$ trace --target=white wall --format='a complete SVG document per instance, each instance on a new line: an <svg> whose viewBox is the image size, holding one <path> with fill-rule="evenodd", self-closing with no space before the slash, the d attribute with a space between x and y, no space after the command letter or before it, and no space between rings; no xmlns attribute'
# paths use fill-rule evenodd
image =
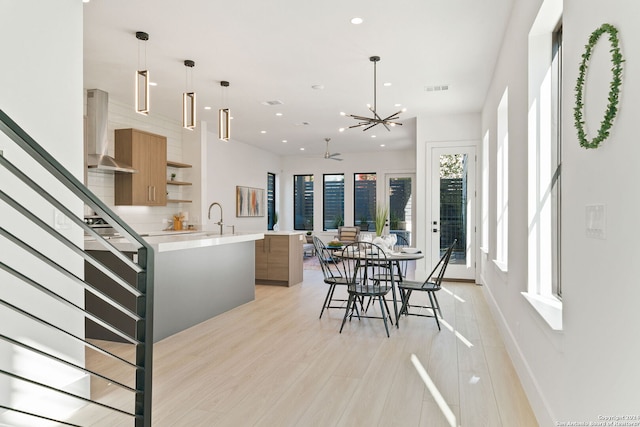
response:
<svg viewBox="0 0 640 427"><path fill-rule="evenodd" d="M83 176L82 105L82 3L78 0L64 0L53 2L43 2L36 0L6 0L2 2L0 17L0 38L6 42L2 44L3 65L0 69L0 108L15 121L56 159L81 181ZM0 297L25 308L79 335L83 336L84 324L82 317L42 297L29 286L13 280L4 271L0 276ZM10 310L2 307L0 327L1 333L19 337L80 364L84 364L84 347L35 325L31 322L18 321ZM78 275L82 275L82 261L63 249L16 215L4 203L0 201L0 225L25 239ZM0 260L10 265L16 266L25 273L52 286L58 292L78 304L83 304L83 292L9 244L4 238L0 238ZM26 357L25 352L4 345L0 350L0 366L10 371L30 370L39 379L63 387L82 378L81 374L54 367L45 367L40 360ZM83 208L67 194L62 193L52 180L22 157L20 151L2 135L0 139L0 147L7 159L26 169L30 177L38 181L81 218ZM0 187L17 198L47 224L54 225L54 209L1 173ZM3 403L22 404L24 409L47 409L47 400L38 398L27 386L6 383L5 376L0 386L0 399ZM82 243L82 230L72 227L60 232L77 244ZM49 416L65 416L59 412L50 412ZM6 422L11 424L11 418L1 418ZM56 377L49 375L55 371Z"/></svg>
<svg viewBox="0 0 640 427"><path fill-rule="evenodd" d="M343 173L345 177L345 204L344 221L345 225L358 225L354 221L353 190L353 177L355 173L376 173L378 181L376 199L384 200L384 185L385 175L391 173L415 173L415 155L413 151L386 151L380 148L379 151L362 153L344 153L340 156L344 161L336 161L324 159L321 155L306 157L283 157L283 169L280 181L280 194L279 198L280 206L278 207L280 228L292 230L294 225L293 220L293 175L314 174L314 233L330 239L334 236L334 232L322 233L323 217L323 203L322 180L323 174L338 173Z"/></svg>
<svg viewBox="0 0 640 427"><path fill-rule="evenodd" d="M214 133L208 131L203 150L206 159L205 168L206 179L203 190L202 211L201 215L204 229L218 232L220 228L215 224L219 219L220 213L218 208L214 207L211 212L211 219L207 218L208 208L214 201L222 205L225 229L224 234L232 232L230 226L235 226L235 232L262 231L267 231L267 215L260 217L237 217L235 204L236 192L236 186L242 186L266 189L268 171L280 175L281 169L281 162L278 156L244 143L233 140L228 142L220 141Z"/></svg>
<svg viewBox="0 0 640 427"><path fill-rule="evenodd" d="M507 87L509 94L509 236L508 273L499 272L490 260L495 257L495 226L490 226L489 253L480 264L486 284L484 290L540 425L556 425L560 421L598 422L600 416L637 415L640 411L637 385L640 381L640 343L637 339L640 311L636 308L640 295L634 263L640 254L634 229L640 204L635 197L638 171L636 164L640 155L633 115L640 109L639 85L634 78L640 44L640 30L636 23L640 5L626 1L565 0L563 21L564 35L562 210L562 250L563 330L555 333L520 293L527 290L527 87L528 34L542 1L515 2L510 22L482 114L482 133L489 132L489 157L495 160L497 108L501 97ZM579 147L573 123L574 89L581 55L590 33L606 21L614 25L620 30L621 46L626 59L620 109L611 137L598 150L586 150ZM594 55L589 71L587 83L589 94L602 92L601 97L588 98L587 119L590 135L594 134L601 119L610 76L607 39L603 36L599 45L601 56ZM600 240L587 237L585 231L585 205L604 204L606 209L606 239ZM495 169L490 174L490 224L495 224Z"/></svg>
<svg viewBox="0 0 640 427"><path fill-rule="evenodd" d="M431 220L431 184L430 155L429 150L430 144L447 145L455 146L461 144L469 144L475 142L480 143L480 114L474 113L466 114L436 115L420 116L417 120L417 139L415 159L417 180L416 189L416 224L429 224ZM433 267L431 263L431 240L434 234L430 232L431 227L421 227L416 234L416 246L425 250L425 258L416 262L416 277L423 280ZM480 191L480 184L479 177L476 177L477 186ZM480 211L478 206L476 212ZM475 169L480 170L479 166Z"/></svg>

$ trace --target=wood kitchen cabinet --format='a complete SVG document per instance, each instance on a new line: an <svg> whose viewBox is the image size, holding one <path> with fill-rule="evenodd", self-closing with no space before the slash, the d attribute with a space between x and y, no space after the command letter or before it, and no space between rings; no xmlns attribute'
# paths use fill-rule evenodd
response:
<svg viewBox="0 0 640 427"><path fill-rule="evenodd" d="M288 233L270 235L266 233L264 239L255 241L255 279L257 284L265 284L291 286L302 282L303 278L303 235L299 233L294 234Z"/></svg>
<svg viewBox="0 0 640 427"><path fill-rule="evenodd" d="M134 129L116 129L115 134L115 158L131 165L139 172L135 173L115 173L115 205L165 206L167 202L166 172L167 158L167 144L166 137Z"/></svg>

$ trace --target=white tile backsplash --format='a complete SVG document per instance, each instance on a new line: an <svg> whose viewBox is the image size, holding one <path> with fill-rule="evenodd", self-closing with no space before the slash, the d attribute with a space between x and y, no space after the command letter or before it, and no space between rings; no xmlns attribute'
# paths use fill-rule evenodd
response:
<svg viewBox="0 0 640 427"><path fill-rule="evenodd" d="M168 227L168 220L180 212L188 212L189 218L198 217L190 211L190 204L184 204L170 203L166 206L155 207L139 206L114 206L114 174L89 170L87 177L87 186L119 216L131 226L137 232L159 231ZM167 137L167 160L182 162L182 131L180 123L155 116L142 116L133 112L133 107L121 104L110 99L109 104L108 132L109 144L109 154L114 155L114 130L122 128L134 128L162 135ZM197 195L191 194L191 186L172 186L167 186L169 199L186 199L191 200ZM193 182L197 177L192 176L191 169L169 168L167 172L167 181L172 173L176 173L176 180Z"/></svg>

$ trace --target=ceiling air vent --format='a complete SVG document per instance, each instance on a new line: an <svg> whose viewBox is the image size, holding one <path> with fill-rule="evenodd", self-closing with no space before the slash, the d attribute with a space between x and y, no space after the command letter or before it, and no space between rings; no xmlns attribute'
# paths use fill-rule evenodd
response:
<svg viewBox="0 0 640 427"><path fill-rule="evenodd" d="M449 89L449 85L433 85L431 86L425 86L424 89L425 91L430 92L442 91L446 91Z"/></svg>
<svg viewBox="0 0 640 427"><path fill-rule="evenodd" d="M262 101L261 104L268 106L284 105L283 104L283 102L279 100L273 100L269 101Z"/></svg>

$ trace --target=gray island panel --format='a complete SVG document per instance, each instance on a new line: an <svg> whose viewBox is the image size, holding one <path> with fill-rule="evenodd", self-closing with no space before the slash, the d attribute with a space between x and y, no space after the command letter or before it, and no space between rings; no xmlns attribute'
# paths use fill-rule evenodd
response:
<svg viewBox="0 0 640 427"><path fill-rule="evenodd" d="M154 341L160 340L255 299L255 272L254 268L255 252L254 241L243 242L155 253L154 323Z"/></svg>

